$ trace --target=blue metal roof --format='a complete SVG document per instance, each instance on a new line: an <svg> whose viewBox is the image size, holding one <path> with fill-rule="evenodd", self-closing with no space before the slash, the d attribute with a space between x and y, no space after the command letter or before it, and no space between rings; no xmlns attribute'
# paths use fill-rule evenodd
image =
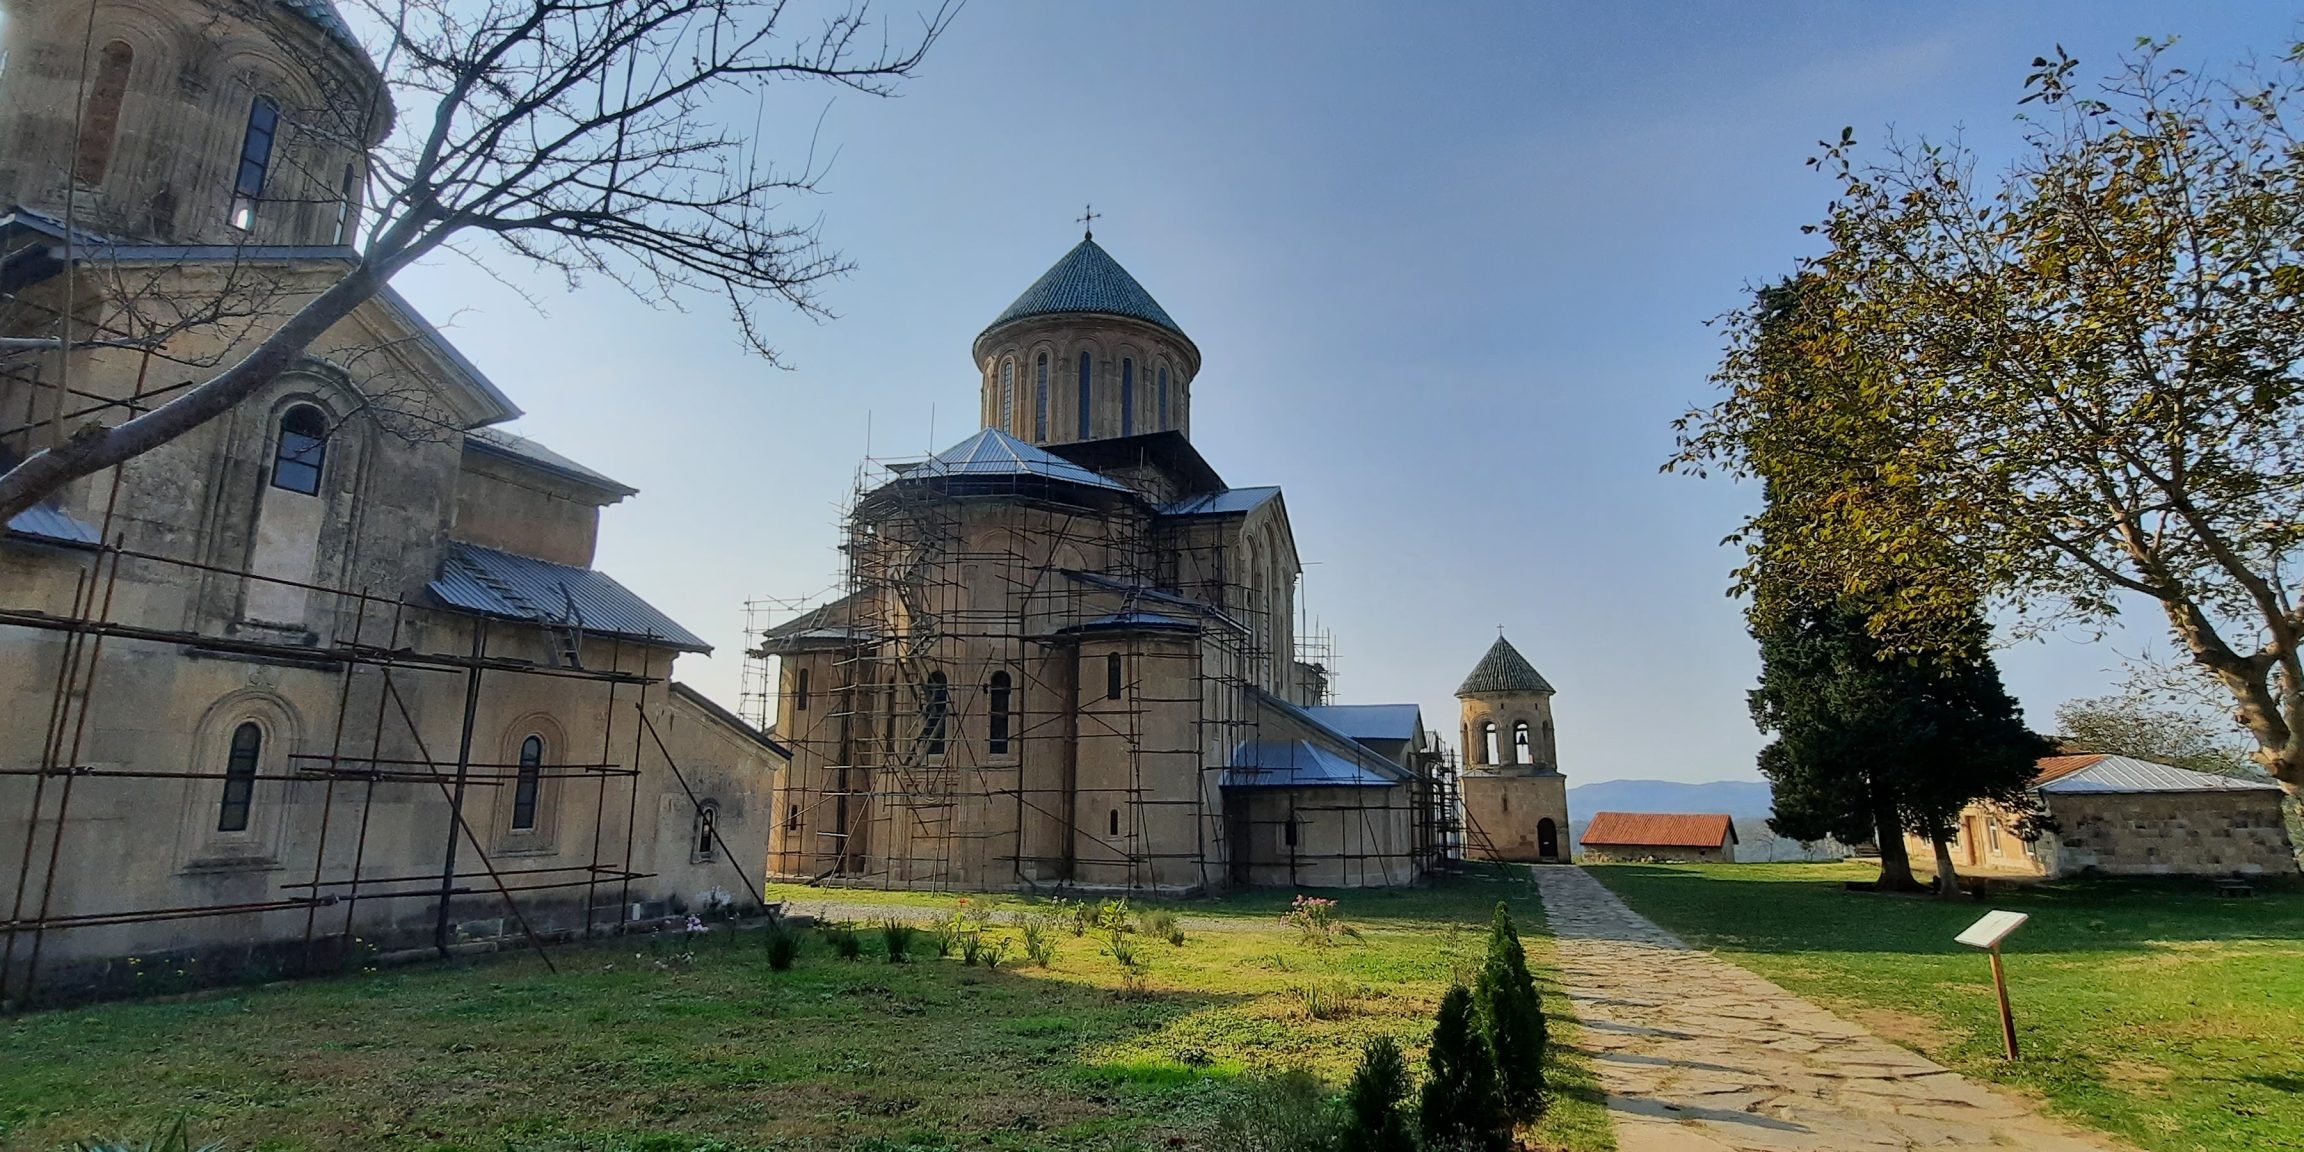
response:
<svg viewBox="0 0 2304 1152"><path fill-rule="evenodd" d="M1224 788L1365 787L1389 787L1399 782L1306 740L1258 739L1238 743L1219 783Z"/></svg>
<svg viewBox="0 0 2304 1152"><path fill-rule="evenodd" d="M1062 630L1066 632L1124 630L1162 630L1196 632L1201 628L1198 621L1161 613L1128 610L1094 618Z"/></svg>
<svg viewBox="0 0 2304 1152"><path fill-rule="evenodd" d="M1373 740L1414 741L1421 726L1420 707L1414 704L1313 705L1302 710L1330 728L1358 741Z"/></svg>
<svg viewBox="0 0 2304 1152"><path fill-rule="evenodd" d="M1182 330L1133 276L1091 239L1084 239L1028 288L983 331L990 332L1013 321L1036 316L1075 313L1114 315L1144 321L1184 338Z"/></svg>
<svg viewBox="0 0 2304 1152"><path fill-rule="evenodd" d="M1208 516L1243 513L1251 511L1280 496L1282 489L1276 486L1229 488L1172 502L1158 509L1162 514L1173 516Z"/></svg>
<svg viewBox="0 0 2304 1152"><path fill-rule="evenodd" d="M992 428L987 428L921 463L904 468L900 478L1031 476L1124 493L1133 492L1124 485Z"/></svg>
<svg viewBox="0 0 2304 1152"><path fill-rule="evenodd" d="M84 546L101 544L101 538L96 528L87 524L51 505L39 504L20 512L8 521L7 528L10 533L54 543Z"/></svg>
<svg viewBox="0 0 2304 1152"><path fill-rule="evenodd" d="M558 564L458 541L449 541L438 576L427 589L449 607L493 617L524 620L560 627L580 627L584 632L650 641L675 649L709 653L710 645L604 574L591 569Z"/></svg>
<svg viewBox="0 0 2304 1152"><path fill-rule="evenodd" d="M498 428L479 428L466 432L465 446L487 454L513 459L578 482L621 496L636 495L638 490L604 475L548 448L538 442Z"/></svg>

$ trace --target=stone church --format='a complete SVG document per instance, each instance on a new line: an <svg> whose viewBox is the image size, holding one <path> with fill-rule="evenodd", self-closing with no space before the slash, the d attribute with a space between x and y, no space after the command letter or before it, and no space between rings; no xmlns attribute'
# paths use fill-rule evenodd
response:
<svg viewBox="0 0 2304 1152"><path fill-rule="evenodd" d="M126 985L162 969L321 970L380 951L519 945L753 900L768 840L767 794L784 752L773 740L671 678L680 655L708 650L695 635L592 566L600 513L636 490L501 427L521 409L402 297L386 289L320 339L301 363L218 420L11 520L0 535L0 1001ZM367 154L390 120L375 68L327 0L0 0L0 338L0 464L21 459L88 421L121 422L238 354L351 264ZM61 331L135 336L130 320L216 295L240 277L258 305L148 341L52 344ZM329 92L378 111L359 141L309 128L308 111Z"/></svg>
<svg viewBox="0 0 2304 1152"><path fill-rule="evenodd" d="M1395 885L1412 883L1443 859L1453 818L1437 748L1415 705L1330 705L1325 667L1299 658L1293 624L1300 559L1280 488L1232 485L1193 445L1193 405L1202 353L1171 315L1089 234L989 323L970 349L981 397L981 430L927 459L885 466L858 494L844 529L848 582L841 597L767 632L760 653L779 659L777 729L794 753L777 793L768 865L780 878L892 886L1200 892L1244 885Z"/></svg>

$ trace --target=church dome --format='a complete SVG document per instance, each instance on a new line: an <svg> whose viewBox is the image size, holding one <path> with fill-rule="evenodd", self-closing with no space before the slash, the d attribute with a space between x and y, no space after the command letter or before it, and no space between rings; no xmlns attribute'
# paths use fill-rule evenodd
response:
<svg viewBox="0 0 2304 1152"><path fill-rule="evenodd" d="M275 0L278 4L298 14L318 28L341 47L348 49L366 59L366 52L332 0Z"/></svg>
<svg viewBox="0 0 2304 1152"><path fill-rule="evenodd" d="M1189 343L1189 338L1153 297L1125 268L1091 238L1085 238L1050 268L984 329L977 339L980 345L987 336L1012 323L1031 318L1061 315L1113 316L1140 321L1157 327Z"/></svg>
<svg viewBox="0 0 2304 1152"><path fill-rule="evenodd" d="M1523 692L1553 694L1555 690L1535 668L1503 637L1499 637L1455 693L1458 697Z"/></svg>

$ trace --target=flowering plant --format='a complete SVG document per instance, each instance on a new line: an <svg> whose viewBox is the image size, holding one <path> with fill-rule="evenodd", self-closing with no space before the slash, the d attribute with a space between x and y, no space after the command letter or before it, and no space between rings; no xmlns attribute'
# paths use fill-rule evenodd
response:
<svg viewBox="0 0 2304 1152"><path fill-rule="evenodd" d="M1296 928L1305 943L1322 944L1332 943L1341 923L1337 915L1338 904L1336 900L1299 894L1295 898L1289 911L1280 917L1283 923Z"/></svg>

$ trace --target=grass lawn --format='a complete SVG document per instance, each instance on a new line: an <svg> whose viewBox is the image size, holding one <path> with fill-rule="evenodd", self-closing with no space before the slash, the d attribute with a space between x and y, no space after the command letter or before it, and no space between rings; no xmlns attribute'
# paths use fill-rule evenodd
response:
<svg viewBox="0 0 2304 1152"><path fill-rule="evenodd" d="M1750 864L1746 865L1604 865L1589 870L1635 908L1693 943L1704 946L1962 1072L2017 1086L2045 1100L2052 1111L2157 1151L2304 1149L2304 884L2269 882L2255 899L2218 899L2202 881L2102 879L2005 889L1988 904L2032 916L2004 948L2022 1055L2013 1065L2001 1059L1997 1014L1986 956L1951 942L1987 905L1844 891L1841 881L1872 878L1874 869L1853 865Z"/></svg>
<svg viewBox="0 0 2304 1152"><path fill-rule="evenodd" d="M922 953L913 964L885 964L878 932L867 932L864 959L845 963L812 938L793 971L772 972L755 933L709 933L696 944L638 939L560 952L558 977L527 955L231 991L173 1002L110 1005L0 1019L0 1149L55 1149L80 1139L144 1134L156 1123L185 1114L196 1140L222 1140L228 1148L591 1150L1164 1148L1197 1143L1244 1073L1306 1066L1340 1088L1365 1036L1396 1035L1419 1070L1432 1013L1452 973L1477 965L1494 901L1509 897L1540 978L1550 976L1550 948L1532 890L1521 884L1460 880L1408 893L1331 893L1363 939L1317 947L1276 921L1292 894L1278 892L1172 905L1186 916L1186 943L1143 942L1153 962L1145 995L1122 996L1120 970L1096 937L1061 933L1051 968L1021 966L1017 945L996 971ZM1536 1134L1541 1146L1583 1152L1611 1147L1606 1120L1580 1059L1556 984L1546 986L1555 1035L1557 1103ZM878 905L922 924L957 905L954 897L786 889L798 912L827 900ZM1357 1003L1340 1019L1308 1019L1298 990L1310 986L1349 988Z"/></svg>

